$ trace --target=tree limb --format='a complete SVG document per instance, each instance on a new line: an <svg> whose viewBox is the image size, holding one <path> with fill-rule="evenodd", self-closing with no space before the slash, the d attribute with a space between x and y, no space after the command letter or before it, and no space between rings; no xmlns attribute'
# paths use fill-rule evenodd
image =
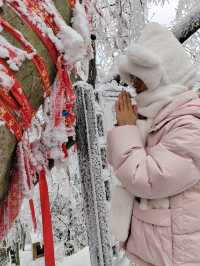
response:
<svg viewBox="0 0 200 266"><path fill-rule="evenodd" d="M200 26L200 7L192 12L187 16L184 18L174 26L173 30L172 30L177 39L182 43L183 43L192 36L195 32L199 30Z"/></svg>

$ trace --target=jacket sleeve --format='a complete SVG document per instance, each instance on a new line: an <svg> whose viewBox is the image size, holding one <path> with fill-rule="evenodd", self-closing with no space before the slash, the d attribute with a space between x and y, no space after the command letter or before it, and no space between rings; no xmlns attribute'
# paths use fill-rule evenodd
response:
<svg viewBox="0 0 200 266"><path fill-rule="evenodd" d="M139 130L136 126L123 126L115 128L108 132L107 139L107 159L113 168L115 176L118 178L126 189L138 197L149 199L163 198L175 195L184 191L200 181L200 123L199 119L195 118L194 119L198 120L193 123L192 119L188 121L179 121L175 127L165 134L157 145L145 149L141 140Z"/></svg>

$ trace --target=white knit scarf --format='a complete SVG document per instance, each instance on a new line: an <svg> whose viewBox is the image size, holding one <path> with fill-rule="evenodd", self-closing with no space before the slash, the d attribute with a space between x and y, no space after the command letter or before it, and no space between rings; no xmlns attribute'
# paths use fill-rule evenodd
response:
<svg viewBox="0 0 200 266"><path fill-rule="evenodd" d="M140 131L143 140L143 144L145 145L147 136L148 136L149 131L151 128L155 118L160 111L166 106L173 101L174 97L188 90L188 88L184 86L176 84L171 84L173 85L170 85L159 87L155 90L152 91L150 90L145 91L137 95L135 99L137 103L138 109L138 113L147 118L147 120L143 120L139 119L137 121L137 125ZM161 199L152 199L154 200L141 199L140 206L141 209L164 208L169 208L169 200L168 198L165 198Z"/></svg>

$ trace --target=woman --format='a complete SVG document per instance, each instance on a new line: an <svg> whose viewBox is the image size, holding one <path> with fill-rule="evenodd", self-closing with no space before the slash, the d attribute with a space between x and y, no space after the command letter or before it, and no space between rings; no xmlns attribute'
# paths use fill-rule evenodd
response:
<svg viewBox="0 0 200 266"><path fill-rule="evenodd" d="M120 181L123 187L135 198L133 207L130 231L125 246L126 253L130 260L140 266L200 266L200 260L200 100L197 93L191 90L196 78L195 70L183 48L170 31L156 23L150 23L144 29L138 43L130 45L125 54L120 58L119 69L120 74L125 81L133 84L136 89L137 112L132 107L130 96L127 92L121 92L115 106L118 125L108 132L107 141L107 151L108 161L113 168L116 176Z"/></svg>

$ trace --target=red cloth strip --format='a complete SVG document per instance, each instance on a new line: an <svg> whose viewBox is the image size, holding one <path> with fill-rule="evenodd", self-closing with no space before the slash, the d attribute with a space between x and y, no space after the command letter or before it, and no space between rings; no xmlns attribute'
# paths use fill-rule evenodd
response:
<svg viewBox="0 0 200 266"><path fill-rule="evenodd" d="M22 125L17 121L15 117L5 105L3 101L0 98L0 120L3 120L5 123L8 129L15 135L17 140L20 141L22 139L23 131Z"/></svg>
<svg viewBox="0 0 200 266"><path fill-rule="evenodd" d="M55 266L54 246L53 236L52 223L51 219L50 206L48 192L48 188L46 178L45 170L40 171L39 182L40 195L41 207L42 216L43 228L43 236L44 244L45 262L45 266Z"/></svg>
<svg viewBox="0 0 200 266"><path fill-rule="evenodd" d="M24 149L23 150L23 157L25 169L27 178L27 182L29 190L31 191L32 189L32 175L30 162L28 156L28 155ZM37 224L35 210L33 199L31 198L29 201L29 205L31 213L32 220L33 224L34 232L38 231L37 230Z"/></svg>
<svg viewBox="0 0 200 266"><path fill-rule="evenodd" d="M18 214L19 213L22 202L23 197L21 189L21 179L19 175L18 171L16 167L15 166L12 172L11 176L9 192L7 197L0 205L0 241L2 241L6 235L9 229L10 229Z"/></svg>
<svg viewBox="0 0 200 266"><path fill-rule="evenodd" d="M75 115L73 111L73 109L76 98L72 85L71 81L69 77L66 65L64 64L64 60L62 56L61 55L58 59L57 65L58 73L57 90L55 98L54 109L53 113L54 115L54 125L55 127L59 125L61 123L62 115L63 110L66 110L68 114L66 118L65 117L66 126L71 127L74 125L75 119ZM65 95L66 99L65 105L63 105L63 95L64 97Z"/></svg>
<svg viewBox="0 0 200 266"><path fill-rule="evenodd" d="M75 115L73 112L73 108L75 100L75 94L74 94L70 79L69 79L67 71L66 66L64 66L64 61L62 56L62 60L58 60L58 51L57 56L58 61L56 63L58 71L58 85L56 100L54 105L57 105L57 108L54 107L54 112L55 116L54 125L58 126L61 121L62 117L62 111L65 110L69 113L68 114L65 120L68 127L73 126L75 122ZM27 3L27 8L30 14L39 16L54 32L56 34L59 30L54 20L52 15L47 12L42 6L43 1L39 0L35 1L25 0L25 3ZM34 25L27 15L22 14L22 12L18 6L17 1L13 1L9 4L18 14L38 35L42 39L48 48L49 44L53 45L56 50L55 46L52 42L48 37L41 32L39 28ZM63 106L63 98L65 94L67 101L65 106ZM66 90L64 95L64 86Z"/></svg>
<svg viewBox="0 0 200 266"><path fill-rule="evenodd" d="M34 232L38 231L37 230L37 224L35 212L35 207L34 206L33 199L30 199L29 201L29 205L31 213L32 220L33 224Z"/></svg>
<svg viewBox="0 0 200 266"><path fill-rule="evenodd" d="M22 12L19 7L17 1L12 1L12 3L7 3L22 20L38 35L43 42L45 46L46 46L49 51L51 57L55 65L57 61L58 54L57 50L55 46L49 38L49 37L44 34L31 20L26 14L22 13Z"/></svg>
<svg viewBox="0 0 200 266"><path fill-rule="evenodd" d="M45 24L49 26L54 32L56 35L59 31L59 29L57 25L54 20L54 18L52 14L48 13L48 11L44 8L43 3L45 3L45 1L43 0L38 0L34 1L30 0L24 0L24 3L25 1L27 7L32 14L37 14L43 21L44 19Z"/></svg>
<svg viewBox="0 0 200 266"><path fill-rule="evenodd" d="M49 96L51 90L50 79L49 75L48 70L42 57L37 54L36 53L33 57L32 61L36 67L36 68L38 71L42 80L44 89L45 96ZM13 27L6 21L1 17L0 18L0 25L17 40L28 53L34 53L34 49L30 43L26 40L22 34Z"/></svg>
<svg viewBox="0 0 200 266"><path fill-rule="evenodd" d="M0 60L0 64L4 72L9 76L10 76L14 83L10 91L10 92L18 104L19 105L22 116L22 120L24 124L24 129L26 129L30 126L32 119L32 118L35 113L34 109L31 107L29 102L26 96L24 95L20 82L15 78L13 73L12 72L4 62L1 58Z"/></svg>
<svg viewBox="0 0 200 266"><path fill-rule="evenodd" d="M19 106L13 98L9 95L7 90L0 87L0 97L3 101L5 105L11 109L17 111L15 110L19 111L20 111L20 110Z"/></svg>

